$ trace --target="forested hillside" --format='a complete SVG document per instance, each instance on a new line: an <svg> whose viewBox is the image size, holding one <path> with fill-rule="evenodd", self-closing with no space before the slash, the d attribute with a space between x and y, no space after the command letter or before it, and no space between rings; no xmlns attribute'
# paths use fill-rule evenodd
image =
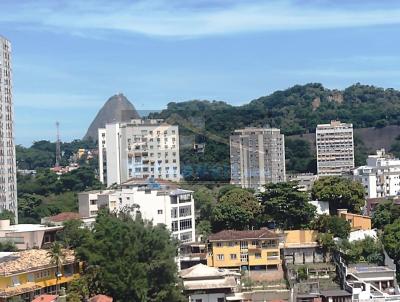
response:
<svg viewBox="0 0 400 302"><path fill-rule="evenodd" d="M162 118L180 126L181 142L181 158L182 172L187 179L229 180L229 134L235 129L248 126L268 126L280 128L285 135L293 135L314 132L317 124L326 123L334 119L353 123L355 128L373 127L380 128L390 125L400 125L400 92L393 89L385 89L372 86L357 84L351 86L342 91L328 89L317 83L302 85L297 85L282 91L277 91L268 96L262 97L242 106L233 106L223 102L215 101L201 101L197 100L177 103L173 102L168 104L167 108L159 113L152 113L150 117ZM315 170L315 160L310 143L295 139L287 142L288 170L303 172ZM358 162L362 162L366 155L363 141L357 140L357 146ZM205 143L205 153L199 153L192 149L194 143Z"/></svg>

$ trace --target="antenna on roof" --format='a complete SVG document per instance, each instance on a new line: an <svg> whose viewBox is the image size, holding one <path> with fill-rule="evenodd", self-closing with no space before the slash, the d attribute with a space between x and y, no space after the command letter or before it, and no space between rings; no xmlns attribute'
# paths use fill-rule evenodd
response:
<svg viewBox="0 0 400 302"><path fill-rule="evenodd" d="M59 167L60 166L61 156L61 147L60 138L59 127L59 123L57 120L56 123L57 138L56 143L56 158L55 167Z"/></svg>

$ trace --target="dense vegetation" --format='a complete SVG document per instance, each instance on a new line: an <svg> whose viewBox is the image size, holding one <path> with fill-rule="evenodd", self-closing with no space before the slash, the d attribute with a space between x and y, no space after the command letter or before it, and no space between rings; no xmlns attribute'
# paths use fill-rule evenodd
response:
<svg viewBox="0 0 400 302"><path fill-rule="evenodd" d="M47 168L55 166L56 155L56 143L43 140L34 142L30 147L24 147L20 145L16 145L16 153L18 169L22 169L33 170L41 168ZM81 148L86 149L96 149L97 145L95 142L91 141L73 140L75 141L61 143L61 148L62 152L60 165L64 166L68 164L71 157L75 153ZM97 167L97 160L89 161L87 164L93 167ZM80 163L84 165L87 162L83 158Z"/></svg>
<svg viewBox="0 0 400 302"><path fill-rule="evenodd" d="M138 218L133 218L125 213L118 216L103 212L98 217L92 230L79 228L78 224L69 224L67 232L62 239L63 245L76 247L77 256L86 263L84 276L73 283L69 290L69 301L81 301L92 295L102 293L113 297L114 301L163 302L181 302L185 301L178 286L177 269L174 259L176 255L177 243L171 239L170 234L164 226L155 226Z"/></svg>
<svg viewBox="0 0 400 302"><path fill-rule="evenodd" d="M48 169L39 169L36 174L22 175L18 175L18 209L19 223L39 223L41 218L48 216L55 215L62 212L78 211L77 193L89 189L98 189L102 187L101 183L96 179L93 170L87 167L83 167L59 176Z"/></svg>
<svg viewBox="0 0 400 302"><path fill-rule="evenodd" d="M232 106L224 102L212 101L192 101L176 103L169 103L167 108L159 113L152 113L150 117L162 118L180 126L181 142L181 160L182 172L187 180L224 180L229 179L229 135L235 129L250 126L268 126L280 128L285 135L300 134L314 132L317 124L326 123L335 118L345 122L352 122L355 128L372 127L383 127L387 125L400 125L400 92L393 89L385 89L358 84L349 87L342 91L325 89L321 84L313 83L305 85L297 85L283 91L277 91L268 96L262 97L242 106ZM287 170L299 172L315 172L315 158L306 142L286 140ZM356 162L360 164L364 163L366 149L362 142L356 140ZM196 153L192 148L193 142L206 144L204 153ZM399 148L396 144L395 151Z"/></svg>

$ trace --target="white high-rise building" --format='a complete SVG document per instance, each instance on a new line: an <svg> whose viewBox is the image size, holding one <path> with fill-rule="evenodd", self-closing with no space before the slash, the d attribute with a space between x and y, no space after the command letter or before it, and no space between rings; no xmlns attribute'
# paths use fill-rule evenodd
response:
<svg viewBox="0 0 400 302"><path fill-rule="evenodd" d="M16 164L14 137L13 112L12 89L11 47L11 43L0 35L0 211L7 210L14 212L16 221L18 213L17 204Z"/></svg>
<svg viewBox="0 0 400 302"><path fill-rule="evenodd" d="M173 237L177 238L182 242L188 242L195 241L195 211L194 206L193 191L179 189L175 184L165 181L157 181L140 179L134 179L123 184L117 189L83 192L78 194L79 204L79 212L82 217L93 217L97 216L98 210L102 208L106 208L111 212L118 214L122 211L134 215L140 213L143 219L152 221L154 225L159 224L164 224L171 232Z"/></svg>
<svg viewBox="0 0 400 302"><path fill-rule="evenodd" d="M99 169L100 181L109 186L113 184L120 184L132 178L146 178L163 179L173 181L180 181L179 142L179 130L177 125L169 125L161 120L149 119L136 119L128 123L121 123L107 124L105 128L99 129L98 135L99 153Z"/></svg>
<svg viewBox="0 0 400 302"><path fill-rule="evenodd" d="M231 174L231 184L240 185L244 188L249 188L258 189L263 185L270 183L286 182L285 157L284 135L280 133L280 129L270 128L246 128L234 131L230 138L230 152Z"/></svg>
<svg viewBox="0 0 400 302"><path fill-rule="evenodd" d="M331 121L331 124L323 124L317 125L316 132L317 169L318 176L339 176L343 174L350 173L354 167L354 154L353 131L353 125L348 123L342 123L339 121Z"/></svg>
<svg viewBox="0 0 400 302"><path fill-rule="evenodd" d="M369 155L367 159L367 165L359 167L353 171L354 179L362 183L365 189L367 199L368 198L373 198L386 197L400 195L400 159L394 157L388 154L386 154L384 149L377 150L376 155Z"/></svg>

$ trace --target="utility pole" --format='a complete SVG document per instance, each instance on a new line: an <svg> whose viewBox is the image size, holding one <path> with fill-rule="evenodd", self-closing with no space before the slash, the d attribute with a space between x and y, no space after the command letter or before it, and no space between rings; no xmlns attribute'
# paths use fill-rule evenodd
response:
<svg viewBox="0 0 400 302"><path fill-rule="evenodd" d="M57 120L56 122L57 137L56 144L56 158L55 167L59 167L60 166L61 156L60 136L59 129L59 123Z"/></svg>

